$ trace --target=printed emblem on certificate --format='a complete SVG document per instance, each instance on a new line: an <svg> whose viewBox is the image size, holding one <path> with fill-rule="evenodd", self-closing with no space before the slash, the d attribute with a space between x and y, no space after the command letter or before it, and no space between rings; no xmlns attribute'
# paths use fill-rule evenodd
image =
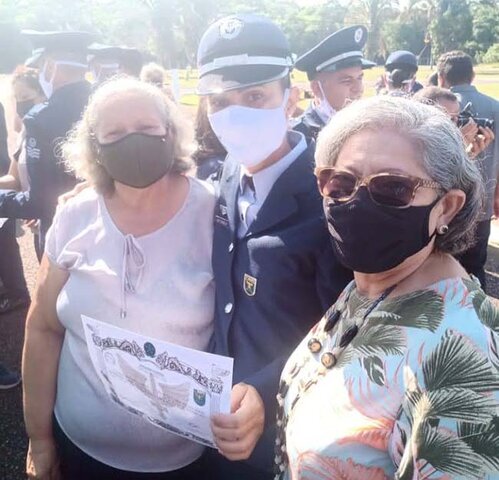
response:
<svg viewBox="0 0 499 480"><path fill-rule="evenodd" d="M88 351L94 367L111 399L132 414L140 416L159 427L199 443L216 448L210 426L210 418L213 414L230 412L230 398L232 383L233 359L196 350L147 337L82 315Z"/></svg>

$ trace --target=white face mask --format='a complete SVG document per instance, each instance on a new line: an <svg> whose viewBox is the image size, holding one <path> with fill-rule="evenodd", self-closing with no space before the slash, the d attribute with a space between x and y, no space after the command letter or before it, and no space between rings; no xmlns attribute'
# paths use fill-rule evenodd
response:
<svg viewBox="0 0 499 480"><path fill-rule="evenodd" d="M318 84L322 94L322 97L319 104L314 107L316 111L324 122L327 124L330 120L336 113L336 110L332 107L328 101L323 88L321 82L318 82Z"/></svg>
<svg viewBox="0 0 499 480"><path fill-rule="evenodd" d="M117 74L119 69L119 63L109 63L107 64L102 64L97 68L91 71L92 81L94 83L100 83Z"/></svg>
<svg viewBox="0 0 499 480"><path fill-rule="evenodd" d="M288 88L284 95L284 101L279 107L271 109L262 109L233 105L208 116L211 127L226 150L229 156L233 158L247 168L250 168L257 165L266 159L281 146L288 129L286 111L286 107L289 96Z"/></svg>
<svg viewBox="0 0 499 480"><path fill-rule="evenodd" d="M44 66L38 76L39 83L47 99L48 99L52 96L54 89L53 82L54 82L58 66L63 65L78 67L87 69L87 65L78 62L66 61L56 61L54 64L54 69L51 78L47 80L46 74L47 62L45 62Z"/></svg>
<svg viewBox="0 0 499 480"><path fill-rule="evenodd" d="M38 76L39 83L43 91L46 98L49 99L51 96L53 92L53 86L52 82L55 76L56 71L56 67L55 66L54 71L51 80L47 80L46 77L46 71L47 63L45 63L43 68L40 72Z"/></svg>

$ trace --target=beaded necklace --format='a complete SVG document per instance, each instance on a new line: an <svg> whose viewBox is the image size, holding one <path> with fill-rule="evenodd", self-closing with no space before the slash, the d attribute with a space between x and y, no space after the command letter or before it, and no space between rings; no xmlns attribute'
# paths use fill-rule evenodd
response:
<svg viewBox="0 0 499 480"><path fill-rule="evenodd" d="M286 429L288 421L296 405L305 392L338 363L339 358L358 333L359 329L368 317L393 291L397 285L391 287L386 290L375 300L369 305L361 319L354 319L354 323L343 333L335 346L329 350L325 349L324 340L331 340L331 331L337 326L346 308L351 295L355 287L354 283L342 300L325 313L326 321L322 330L315 332L307 344L309 352L293 365L286 377L281 378L277 395L277 408L276 421L277 429L275 447L275 480L282 480L289 463L286 444ZM320 359L323 368L319 370L304 383L300 383L297 393L286 416L284 408L285 399L292 382L308 362L323 350Z"/></svg>

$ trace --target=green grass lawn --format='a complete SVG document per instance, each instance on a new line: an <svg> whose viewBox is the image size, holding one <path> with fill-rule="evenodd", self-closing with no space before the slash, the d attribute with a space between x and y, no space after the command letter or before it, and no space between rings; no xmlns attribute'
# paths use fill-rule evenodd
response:
<svg viewBox="0 0 499 480"><path fill-rule="evenodd" d="M480 91L495 98L499 99L499 64L489 64L475 66L476 76L474 83ZM188 71L184 70L179 71L181 90L190 90L190 92L182 94L181 103L186 106L197 106L198 98L196 94L191 92L195 91L197 80L197 70ZM365 96L371 96L375 95L374 84L383 71L383 67L377 67L365 71ZM306 74L302 72L296 71L292 75L292 79L294 83L305 89L308 88ZM428 66L423 66L419 68L417 79L425 85L427 77L433 72Z"/></svg>

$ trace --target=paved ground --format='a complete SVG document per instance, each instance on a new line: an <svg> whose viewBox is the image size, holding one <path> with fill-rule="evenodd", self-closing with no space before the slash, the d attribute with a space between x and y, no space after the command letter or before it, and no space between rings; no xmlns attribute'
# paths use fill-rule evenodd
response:
<svg viewBox="0 0 499 480"><path fill-rule="evenodd" d="M24 457L27 445L23 425L21 405L21 388L19 387L13 390L0 391L0 480L20 480L25 478L23 474L24 468ZM0 316L0 361L4 362L11 368L19 369L21 356L25 311L20 311L8 315ZM488 277L489 285L489 293L499 299L499 272L499 249L499 224L493 226L489 251ZM26 233L19 241L22 249L24 265L29 288L33 291L36 279L37 263L33 248L31 234Z"/></svg>

